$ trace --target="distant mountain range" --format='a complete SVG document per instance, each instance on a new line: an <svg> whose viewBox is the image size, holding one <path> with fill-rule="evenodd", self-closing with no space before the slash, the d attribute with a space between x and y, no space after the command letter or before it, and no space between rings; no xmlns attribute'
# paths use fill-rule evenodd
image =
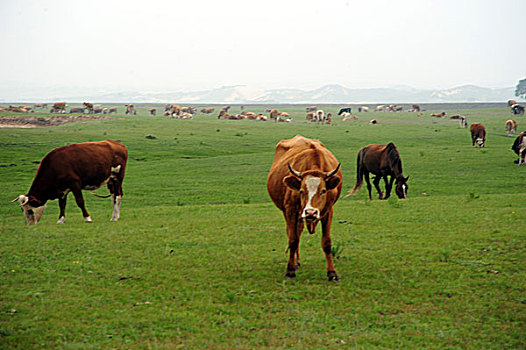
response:
<svg viewBox="0 0 526 350"><path fill-rule="evenodd" d="M189 104L208 103L212 104L233 103L261 103L288 103L292 104L325 103L411 103L484 102L502 102L514 98L514 87L504 88L488 88L471 85L465 85L443 90L418 89L406 86L383 88L352 89L339 85L326 85L314 90L288 89L276 89L264 90L242 85L226 86L210 90L187 92L182 91L172 92L141 92L137 91L125 92L111 92L83 93L79 90L75 91L63 89L48 90L49 96L43 94L25 91L13 99L13 91L0 88L0 101L9 102L21 102L26 101L31 102L64 100L70 102L78 102L91 101L95 102L174 103Z"/></svg>

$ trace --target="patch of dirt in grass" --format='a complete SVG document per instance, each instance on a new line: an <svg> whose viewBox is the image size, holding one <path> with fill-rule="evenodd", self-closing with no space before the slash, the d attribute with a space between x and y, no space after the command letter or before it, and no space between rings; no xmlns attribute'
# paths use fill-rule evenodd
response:
<svg viewBox="0 0 526 350"><path fill-rule="evenodd" d="M38 116L0 116L0 128L30 128L52 126L56 126L71 122L77 122L95 120L111 119L111 117L96 115L69 115L67 116L52 116L48 117Z"/></svg>

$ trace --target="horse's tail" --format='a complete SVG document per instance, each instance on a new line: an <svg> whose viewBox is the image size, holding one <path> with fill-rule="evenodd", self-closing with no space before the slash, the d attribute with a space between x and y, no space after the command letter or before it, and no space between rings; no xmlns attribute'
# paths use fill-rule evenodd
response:
<svg viewBox="0 0 526 350"><path fill-rule="evenodd" d="M363 169L363 157L366 150L365 149L361 149L358 154L357 159L357 169L356 182L354 186L348 193L345 197L347 197L353 194L360 189L363 183L363 174L364 176Z"/></svg>

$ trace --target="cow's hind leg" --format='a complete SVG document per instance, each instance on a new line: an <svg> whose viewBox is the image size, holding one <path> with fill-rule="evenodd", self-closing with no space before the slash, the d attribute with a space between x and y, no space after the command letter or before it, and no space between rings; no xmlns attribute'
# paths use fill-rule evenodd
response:
<svg viewBox="0 0 526 350"><path fill-rule="evenodd" d="M113 205L113 213L111 221L117 221L120 217L120 207L122 199L123 192L122 191L122 181L118 178L111 178L107 185L109 192L111 193Z"/></svg>
<svg viewBox="0 0 526 350"><path fill-rule="evenodd" d="M66 193L63 197L59 198L59 210L60 208L59 218L57 222L57 224L63 224L65 221L65 210L67 198L67 194Z"/></svg>
<svg viewBox="0 0 526 350"><path fill-rule="evenodd" d="M374 178L373 183L379 195L379 199L381 200L384 199L383 194L380 188L379 183L382 177L378 175Z"/></svg>
<svg viewBox="0 0 526 350"><path fill-rule="evenodd" d="M367 186L369 195L369 199L372 200L371 190L372 190L368 172L364 172L364 177L366 181Z"/></svg>
<svg viewBox="0 0 526 350"><path fill-rule="evenodd" d="M76 202L79 208L81 209L84 219L85 222L92 222L91 216L90 216L85 207L85 203L83 198L81 189L79 188L75 188L73 189L72 190L73 194L75 197Z"/></svg>
<svg viewBox="0 0 526 350"><path fill-rule="evenodd" d="M325 254L326 259L327 275L329 281L334 281L336 282L340 280L336 272L333 262L332 255L331 236L330 232L333 214L333 209L331 208L327 215L321 219L322 223L322 248Z"/></svg>

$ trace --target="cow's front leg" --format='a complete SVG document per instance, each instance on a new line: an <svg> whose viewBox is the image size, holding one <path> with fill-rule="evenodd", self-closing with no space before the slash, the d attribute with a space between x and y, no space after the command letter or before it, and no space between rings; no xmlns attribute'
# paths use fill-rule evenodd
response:
<svg viewBox="0 0 526 350"><path fill-rule="evenodd" d="M331 244L331 236L330 232L333 215L333 209L331 208L327 215L321 219L322 223L322 247L325 254L326 259L327 275L329 281L334 281L336 282L340 280L336 272L335 268L333 264Z"/></svg>
<svg viewBox="0 0 526 350"><path fill-rule="evenodd" d="M92 220L90 216L85 207L85 205L81 190L80 188L74 188L76 189L72 189L72 191L75 197L76 202L79 208L81 209L84 219L85 222L92 222Z"/></svg>
<svg viewBox="0 0 526 350"><path fill-rule="evenodd" d="M67 194L66 193L63 197L59 198L59 211L60 209L59 218L56 224L63 224L65 221L65 210L67 198Z"/></svg>
<svg viewBox="0 0 526 350"><path fill-rule="evenodd" d="M292 279L296 277L297 263L297 258L299 261L299 247L300 237L301 233L299 231L300 225L303 229L303 223L299 221L297 217L292 215L287 218L287 232L289 240L289 244L288 248L289 252L289 258L287 266L287 271L285 276Z"/></svg>

